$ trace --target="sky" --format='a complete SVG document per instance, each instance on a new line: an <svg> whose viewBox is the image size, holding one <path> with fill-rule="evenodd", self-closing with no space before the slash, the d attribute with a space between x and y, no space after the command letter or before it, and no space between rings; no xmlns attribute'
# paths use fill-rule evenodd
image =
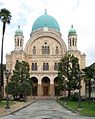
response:
<svg viewBox="0 0 95 119"><path fill-rule="evenodd" d="M68 32L71 27L72 24L75 30L76 28L78 44L78 50L82 51L81 52L86 54L86 66L88 66L95 62L95 12L94 14L95 8L95 0L0 0L0 9L4 8L8 9L11 13L12 17L10 25L7 25L6 28L5 36L4 41L4 55L3 62L6 63L6 53L9 53L14 50L14 36L15 32L18 27L19 24L21 26L19 27L23 30L24 38L24 48L26 43L29 40L31 31L32 30L32 26L34 22L37 18L45 13L45 9L47 9L47 13L55 18L59 24L61 33L62 34L62 38L65 42L67 46L68 44ZM0 40L2 37L2 24L0 21ZM0 41L0 48L1 46L1 39Z"/></svg>

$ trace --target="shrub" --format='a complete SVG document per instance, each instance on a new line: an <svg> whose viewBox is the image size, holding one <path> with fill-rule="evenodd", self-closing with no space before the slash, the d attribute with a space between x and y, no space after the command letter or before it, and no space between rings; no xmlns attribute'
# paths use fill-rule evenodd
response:
<svg viewBox="0 0 95 119"><path fill-rule="evenodd" d="M7 84L5 90L7 94L7 87L8 89L8 94L12 95L14 99L14 100L18 97L19 93L19 86L17 82L13 81L12 81L8 83L8 86Z"/></svg>
<svg viewBox="0 0 95 119"><path fill-rule="evenodd" d="M78 93L73 93L75 94L72 94L69 98L70 101L78 101L79 97Z"/></svg>

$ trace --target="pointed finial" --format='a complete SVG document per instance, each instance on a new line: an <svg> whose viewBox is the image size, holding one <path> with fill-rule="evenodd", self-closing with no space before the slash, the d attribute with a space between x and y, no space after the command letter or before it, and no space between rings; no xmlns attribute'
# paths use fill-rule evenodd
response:
<svg viewBox="0 0 95 119"><path fill-rule="evenodd" d="M73 28L73 25L71 25L71 28Z"/></svg>
<svg viewBox="0 0 95 119"><path fill-rule="evenodd" d="M47 14L47 9L45 9L45 14Z"/></svg>
<svg viewBox="0 0 95 119"><path fill-rule="evenodd" d="M20 25L18 25L18 28L20 28Z"/></svg>

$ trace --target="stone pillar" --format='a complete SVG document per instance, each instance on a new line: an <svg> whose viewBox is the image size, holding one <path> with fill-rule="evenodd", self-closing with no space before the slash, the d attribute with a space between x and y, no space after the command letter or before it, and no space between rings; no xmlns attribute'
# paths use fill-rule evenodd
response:
<svg viewBox="0 0 95 119"><path fill-rule="evenodd" d="M41 96L42 94L41 88L41 84L38 84L38 96Z"/></svg>
<svg viewBox="0 0 95 119"><path fill-rule="evenodd" d="M50 96L54 96L54 85L52 84L50 84Z"/></svg>
<svg viewBox="0 0 95 119"><path fill-rule="evenodd" d="M50 80L50 94L49 92L50 96L54 96L54 84L53 80Z"/></svg>
<svg viewBox="0 0 95 119"><path fill-rule="evenodd" d="M38 80L38 96L42 96L42 87L41 80Z"/></svg>

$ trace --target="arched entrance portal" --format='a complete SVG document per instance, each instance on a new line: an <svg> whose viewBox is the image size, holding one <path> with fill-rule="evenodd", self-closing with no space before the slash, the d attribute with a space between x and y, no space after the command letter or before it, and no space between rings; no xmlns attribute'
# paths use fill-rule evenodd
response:
<svg viewBox="0 0 95 119"><path fill-rule="evenodd" d="M57 96L59 95L58 86L58 78L57 76L54 80L54 95Z"/></svg>
<svg viewBox="0 0 95 119"><path fill-rule="evenodd" d="M32 77L31 79L33 84L32 93L33 96L37 96L38 84L38 79L36 77Z"/></svg>
<svg viewBox="0 0 95 119"><path fill-rule="evenodd" d="M49 95L50 85L50 79L48 77L44 77L42 80L42 84L43 96L48 96Z"/></svg>

